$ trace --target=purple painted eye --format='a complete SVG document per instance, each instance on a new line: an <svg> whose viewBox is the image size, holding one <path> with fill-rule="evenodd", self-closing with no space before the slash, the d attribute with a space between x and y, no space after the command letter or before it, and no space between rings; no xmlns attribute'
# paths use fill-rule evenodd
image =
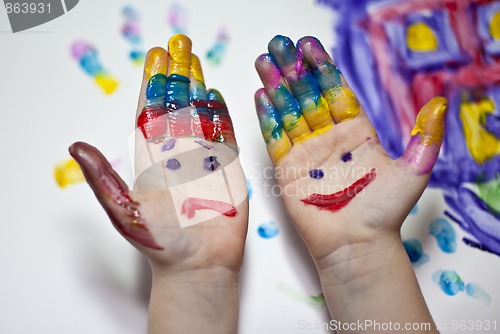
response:
<svg viewBox="0 0 500 334"><path fill-rule="evenodd" d="M180 168L181 166L180 162L177 159L173 158L174 159L169 159L166 164L166 168L173 170L176 170Z"/></svg>
<svg viewBox="0 0 500 334"><path fill-rule="evenodd" d="M316 179L320 179L324 177L324 172L320 169L312 169L314 170L310 170L309 173L310 177Z"/></svg>
<svg viewBox="0 0 500 334"><path fill-rule="evenodd" d="M203 168L208 171L213 171L217 169L220 165L221 164L217 161L217 157L215 156L212 156L205 158L203 164Z"/></svg>
<svg viewBox="0 0 500 334"><path fill-rule="evenodd" d="M350 152L346 152L348 153L344 153L341 157L341 160L344 162L346 162L352 159L352 153Z"/></svg>
<svg viewBox="0 0 500 334"><path fill-rule="evenodd" d="M163 145L162 144L161 151L164 152L170 150L174 148L176 143L176 138L172 137L168 139L167 139Z"/></svg>

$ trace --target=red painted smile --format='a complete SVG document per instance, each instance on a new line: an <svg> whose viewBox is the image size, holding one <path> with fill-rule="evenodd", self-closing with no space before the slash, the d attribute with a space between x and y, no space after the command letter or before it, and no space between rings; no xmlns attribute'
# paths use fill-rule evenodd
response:
<svg viewBox="0 0 500 334"><path fill-rule="evenodd" d="M330 194L317 194L315 193L300 201L304 202L307 205L313 205L317 207L321 210L327 210L331 212L336 212L344 207L360 192L370 183L376 178L376 172L374 168L371 171L358 180L348 187L338 192Z"/></svg>
<svg viewBox="0 0 500 334"><path fill-rule="evenodd" d="M181 215L183 214L190 218L194 217L196 210L206 210L204 209L213 210L219 212L225 216L230 217L236 216L237 212L236 208L232 205L228 203L220 201L203 199L191 197L185 199L182 205Z"/></svg>

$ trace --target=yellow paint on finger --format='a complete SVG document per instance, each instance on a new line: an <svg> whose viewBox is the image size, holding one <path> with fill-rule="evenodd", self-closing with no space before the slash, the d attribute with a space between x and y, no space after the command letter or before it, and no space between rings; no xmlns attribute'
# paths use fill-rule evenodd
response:
<svg viewBox="0 0 500 334"><path fill-rule="evenodd" d="M191 53L192 47L192 43L190 39L186 36L181 34L177 34L170 38L168 45L168 51L170 55L169 75L175 74L185 76L183 77L190 78L190 71L192 55Z"/></svg>
<svg viewBox="0 0 500 334"><path fill-rule="evenodd" d="M311 99L310 101L306 102L302 109L302 113L306 120L311 130L315 131L321 129L325 127L330 127L333 123L327 101L322 97L318 101L318 105Z"/></svg>
<svg viewBox="0 0 500 334"><path fill-rule="evenodd" d="M200 61L198 57L199 56L197 56L193 54L191 60L191 72L195 80L199 81L204 82L204 78Z"/></svg>
<svg viewBox="0 0 500 334"><path fill-rule="evenodd" d="M310 129L306 121L302 115L298 118L293 114L287 114L282 116L283 126L288 136L293 143L299 142L301 139L311 133Z"/></svg>
<svg viewBox="0 0 500 334"><path fill-rule="evenodd" d="M444 136L444 116L446 115L447 101L444 97L435 97L428 102L422 109L417 116L416 123L411 133L412 137L418 134L420 135L420 144L429 145L433 143L439 146Z"/></svg>
<svg viewBox="0 0 500 334"><path fill-rule="evenodd" d="M283 158L287 156L291 149L292 145L290 141L282 129L281 135L278 140L272 138L267 145L268 152L275 166L279 164Z"/></svg>
<svg viewBox="0 0 500 334"><path fill-rule="evenodd" d="M428 25L423 22L419 22L411 25L407 28L407 33L406 40L407 46L411 51L418 52L435 52L438 48L438 41L434 32Z"/></svg>
<svg viewBox="0 0 500 334"><path fill-rule="evenodd" d="M478 102L466 101L461 104L460 109L460 118L462 122L465 139L468 150L475 161L479 164L481 164L499 154L500 154L500 143L499 139L485 129L484 126L486 122L486 116L493 113L495 109L495 104L490 98L486 98Z"/></svg>
<svg viewBox="0 0 500 334"><path fill-rule="evenodd" d="M490 22L489 31L493 39L498 40L500 39L500 12L496 12L493 16Z"/></svg>
<svg viewBox="0 0 500 334"><path fill-rule="evenodd" d="M331 114L334 119L337 123L352 119L357 116L360 112L360 105L355 95L349 88L345 87L339 87L329 91L328 94L325 94L325 97L328 102Z"/></svg>
<svg viewBox="0 0 500 334"><path fill-rule="evenodd" d="M74 159L71 158L66 161L62 162L58 164L54 167L54 177L56 182L60 188L65 188L70 185L86 181L84 175L78 164Z"/></svg>
<svg viewBox="0 0 500 334"><path fill-rule="evenodd" d="M147 81L153 76L160 73L166 75L168 67L168 59L169 57L167 52L164 48L156 47L149 50L146 56L145 64L144 69L144 75Z"/></svg>

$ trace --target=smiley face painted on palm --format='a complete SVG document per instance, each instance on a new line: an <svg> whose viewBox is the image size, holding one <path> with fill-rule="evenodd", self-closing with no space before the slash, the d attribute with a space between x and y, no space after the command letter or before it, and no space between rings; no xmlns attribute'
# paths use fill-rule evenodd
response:
<svg viewBox="0 0 500 334"><path fill-rule="evenodd" d="M237 206L244 201L247 195L245 189L236 183L242 176L232 122L221 94L215 90L206 90L199 60L196 56L190 53L190 41L186 36L176 35L169 41L169 52L158 48L150 51L146 60L145 77L142 102L143 107L137 118L137 128L134 135L135 143L135 170L136 188L156 190L169 193L168 200L172 202L180 226L184 227L200 223L220 216L233 217L237 214Z"/></svg>

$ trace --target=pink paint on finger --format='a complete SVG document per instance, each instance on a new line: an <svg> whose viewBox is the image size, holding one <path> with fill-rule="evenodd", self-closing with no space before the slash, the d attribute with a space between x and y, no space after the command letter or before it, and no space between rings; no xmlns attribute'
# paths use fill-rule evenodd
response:
<svg viewBox="0 0 500 334"><path fill-rule="evenodd" d="M236 216L237 212L236 208L232 205L228 203L220 201L203 199L190 197L185 199L182 205L182 209L181 214L185 215L189 218L193 218L196 210L213 210L219 212L225 216L230 217Z"/></svg>
<svg viewBox="0 0 500 334"><path fill-rule="evenodd" d="M313 205L317 207L321 210L326 210L332 212L336 212L344 207L359 193L369 184L376 178L376 170L372 169L371 171L355 182L353 184L342 190L331 194L317 194L315 193L300 201L304 202L307 205Z"/></svg>

